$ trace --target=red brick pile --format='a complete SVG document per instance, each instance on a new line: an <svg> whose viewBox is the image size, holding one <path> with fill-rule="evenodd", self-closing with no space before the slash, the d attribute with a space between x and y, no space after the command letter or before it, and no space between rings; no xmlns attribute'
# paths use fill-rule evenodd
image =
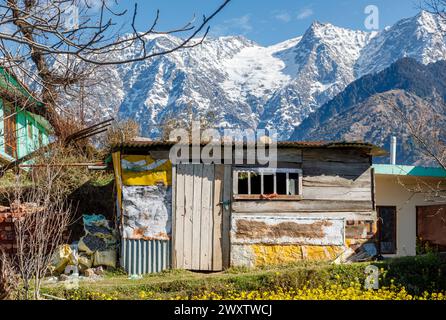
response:
<svg viewBox="0 0 446 320"><path fill-rule="evenodd" d="M20 205L12 204L11 207L0 206L0 249L4 250L5 252L9 253L13 252L16 246L15 243L15 238L14 221L22 217L26 214L30 213L36 210L36 206L33 204L24 204Z"/></svg>
<svg viewBox="0 0 446 320"><path fill-rule="evenodd" d="M1 206L0 209L0 248L9 253L13 251L13 249L15 242L15 236L13 220L13 214L11 211L10 207L5 207Z"/></svg>

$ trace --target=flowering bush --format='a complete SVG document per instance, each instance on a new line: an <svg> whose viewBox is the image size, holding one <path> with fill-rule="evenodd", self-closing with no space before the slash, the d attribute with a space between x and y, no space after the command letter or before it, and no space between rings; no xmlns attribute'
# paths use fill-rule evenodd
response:
<svg viewBox="0 0 446 320"><path fill-rule="evenodd" d="M69 300L118 300L118 292L108 293L95 292L93 291L83 292L79 290L73 290L66 298Z"/></svg>
<svg viewBox="0 0 446 320"><path fill-rule="evenodd" d="M258 269L231 269L224 273L205 275L184 271L174 270L141 278L137 280L128 279L126 275L113 275L103 281L81 284L78 290L68 290L62 286L56 286L45 288L48 294L69 299L84 300L140 299L144 300L169 299L262 299L331 300L399 299L406 300L445 300L446 286L446 262L436 255L425 255L371 263L379 268L379 290L365 290L366 276L365 269L370 263L363 263L344 265L331 265L322 263L289 265Z"/></svg>
<svg viewBox="0 0 446 320"><path fill-rule="evenodd" d="M366 290L362 284L358 282L351 282L349 286L333 283L328 283L325 285L314 288L307 286L300 288L278 288L270 290L254 290L250 291L229 289L221 292L217 292L205 291L199 294L183 295L178 295L169 299L178 300L446 300L446 294L443 292L424 292L420 295L413 295L408 292L405 287L399 287L393 284L387 287L382 287L377 290ZM75 290L65 297L71 300L119 300L119 292L104 293L92 291L85 291ZM154 291L147 291L141 290L138 295L138 299L145 300L153 300L160 299L164 296Z"/></svg>
<svg viewBox="0 0 446 320"><path fill-rule="evenodd" d="M315 288L289 289L279 288L269 291L237 291L231 290L222 294L211 292L204 292L201 294L190 297L193 300L446 300L446 295L443 293L433 293L425 292L420 296L414 296L409 294L404 287L399 288L394 285L388 287L384 287L377 290L365 290L360 283L351 283L349 287L344 287L338 284L333 284L322 287ZM179 296L175 298L181 301L188 298Z"/></svg>

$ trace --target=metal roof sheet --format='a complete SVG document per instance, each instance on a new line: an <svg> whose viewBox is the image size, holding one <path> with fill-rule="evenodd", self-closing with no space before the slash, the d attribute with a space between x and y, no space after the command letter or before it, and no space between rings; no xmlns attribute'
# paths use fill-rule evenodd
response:
<svg viewBox="0 0 446 320"><path fill-rule="evenodd" d="M337 142L311 141L281 141L277 143L277 147L280 148L356 148L369 149L372 156L381 156L388 155L386 151L379 147L370 143L358 141L349 142L345 141ZM145 139L143 140L138 140L130 141L118 144L113 146L113 150L120 149L150 149L156 147L170 147L174 146L177 142L169 141L161 141L155 140L149 141ZM201 144L206 146L206 143ZM221 144L224 145L223 141Z"/></svg>

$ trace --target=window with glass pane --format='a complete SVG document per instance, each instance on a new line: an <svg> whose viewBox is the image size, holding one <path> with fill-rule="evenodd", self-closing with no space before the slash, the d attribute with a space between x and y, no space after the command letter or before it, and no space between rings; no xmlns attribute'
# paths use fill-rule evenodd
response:
<svg viewBox="0 0 446 320"><path fill-rule="evenodd" d="M288 176L288 191L287 195L298 195L299 193L299 174L295 173L289 173Z"/></svg>
<svg viewBox="0 0 446 320"><path fill-rule="evenodd" d="M280 198L299 196L302 194L301 186L302 172L300 169L285 169L255 168L237 168L234 173L237 177L235 189L236 190L235 195L255 197L255 196L270 195L274 195Z"/></svg>

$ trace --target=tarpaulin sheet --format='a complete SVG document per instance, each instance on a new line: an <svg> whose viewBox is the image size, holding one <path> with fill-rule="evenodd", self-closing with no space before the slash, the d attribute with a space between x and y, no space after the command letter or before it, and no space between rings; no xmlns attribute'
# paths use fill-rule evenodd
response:
<svg viewBox="0 0 446 320"><path fill-rule="evenodd" d="M171 206L172 188L160 185L156 186L123 186L123 237L127 239L162 240L169 240L171 235Z"/></svg>

